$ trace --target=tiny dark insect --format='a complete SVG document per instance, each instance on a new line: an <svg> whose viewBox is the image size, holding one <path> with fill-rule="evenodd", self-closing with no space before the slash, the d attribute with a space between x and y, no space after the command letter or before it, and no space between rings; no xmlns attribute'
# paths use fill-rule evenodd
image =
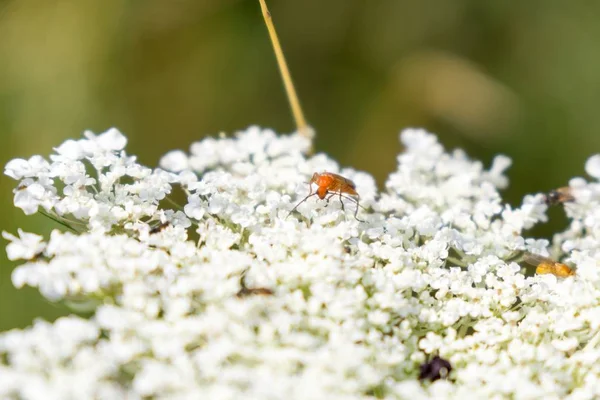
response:
<svg viewBox="0 0 600 400"><path fill-rule="evenodd" d="M549 192L545 195L545 200L546 204L550 206L574 201L575 199L571 192L570 187L563 187L556 189Z"/></svg>
<svg viewBox="0 0 600 400"><path fill-rule="evenodd" d="M162 231L164 229L171 224L169 222L165 222L160 224L159 224L151 229L149 232L151 234L155 234Z"/></svg>
<svg viewBox="0 0 600 400"><path fill-rule="evenodd" d="M265 288L250 288L242 287L238 293L235 295L239 298L241 298L252 295L261 295L266 296L273 295L274 293L271 289Z"/></svg>
<svg viewBox="0 0 600 400"><path fill-rule="evenodd" d="M301 204L309 198L316 195L322 200L325 199L328 203L331 198L338 195L342 206L342 210L344 210L344 205L342 198L348 199L356 203L357 206L353 217L360 222L365 222L357 217L359 207L363 208L359 203L359 196L356 190L356 185L351 180L334 173L324 172L322 173L314 173L309 183L309 194L303 199L291 210L286 218L294 212L298 207ZM317 190L313 192L312 183L317 184Z"/></svg>
<svg viewBox="0 0 600 400"><path fill-rule="evenodd" d="M423 380L427 379L433 381L440 379L446 379L450 373L452 369L450 362L436 355L431 360L426 362L420 366L419 380Z"/></svg>

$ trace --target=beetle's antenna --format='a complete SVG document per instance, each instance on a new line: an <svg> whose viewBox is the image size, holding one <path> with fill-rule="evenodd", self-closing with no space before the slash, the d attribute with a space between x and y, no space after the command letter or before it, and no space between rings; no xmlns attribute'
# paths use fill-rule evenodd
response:
<svg viewBox="0 0 600 400"><path fill-rule="evenodd" d="M309 198L313 196L319 194L316 192L308 195L302 200L290 211L286 217L286 219L304 202Z"/></svg>
<svg viewBox="0 0 600 400"><path fill-rule="evenodd" d="M278 65L284 84L287 95L296 125L296 128L301 135L306 136L312 139L313 133L312 129L307 124L297 95L295 90L287 64L272 20L272 17L264 0L259 0L262 12L274 50Z"/></svg>

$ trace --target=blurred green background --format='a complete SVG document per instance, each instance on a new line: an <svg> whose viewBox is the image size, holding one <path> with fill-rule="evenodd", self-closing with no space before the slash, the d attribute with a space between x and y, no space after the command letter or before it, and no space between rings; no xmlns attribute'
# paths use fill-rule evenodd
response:
<svg viewBox="0 0 600 400"><path fill-rule="evenodd" d="M297 1L269 0L269 4L306 116L317 131L316 147L347 165L373 173L381 185L396 163L399 129L417 125L438 133L445 146L462 148L488 164L495 153L505 153L514 159L506 198L515 205L525 193L544 191L566 184L570 177L582 174L586 157L600 150L600 45L600 2L441 0L309 0ZM282 132L293 131L293 123L257 0L102 0L0 0L0 160L3 166L10 158L47 155L66 138L77 138L85 128L99 132L116 125L129 137L128 151L147 165L156 166L161 154L222 131L231 133L255 123ZM9 281L13 266L2 251L0 262L0 330L29 325L34 317L54 318L67 311L46 302L32 289L15 290ZM42 217L26 217L12 205L13 180L0 178L1 228L14 233L17 228L46 233L56 226ZM552 211L553 222L533 232L546 237L566 223L560 209Z"/></svg>

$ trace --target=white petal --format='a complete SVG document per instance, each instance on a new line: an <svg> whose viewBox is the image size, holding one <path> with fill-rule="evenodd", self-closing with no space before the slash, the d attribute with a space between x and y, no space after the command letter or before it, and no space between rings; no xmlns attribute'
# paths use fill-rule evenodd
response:
<svg viewBox="0 0 600 400"><path fill-rule="evenodd" d="M5 175L17 180L23 178L29 170L29 163L23 159L18 158L10 161L6 164L5 169Z"/></svg>
<svg viewBox="0 0 600 400"><path fill-rule="evenodd" d="M597 179L600 179L600 154L596 154L596 155L591 156L587 161L585 165L585 169L588 174L589 175Z"/></svg>
<svg viewBox="0 0 600 400"><path fill-rule="evenodd" d="M160 163L160 167L170 171L177 172L183 171L189 167L188 157L183 151L177 150L175 151L171 151L161 158Z"/></svg>
<svg viewBox="0 0 600 400"><path fill-rule="evenodd" d="M112 128L107 131L97 136L97 140L99 144L103 149L116 151L124 149L127 143L127 139L117 128Z"/></svg>
<svg viewBox="0 0 600 400"><path fill-rule="evenodd" d="M83 157L83 153L80 145L77 141L71 140L67 140L62 144L54 150L60 155L70 160L78 160Z"/></svg>

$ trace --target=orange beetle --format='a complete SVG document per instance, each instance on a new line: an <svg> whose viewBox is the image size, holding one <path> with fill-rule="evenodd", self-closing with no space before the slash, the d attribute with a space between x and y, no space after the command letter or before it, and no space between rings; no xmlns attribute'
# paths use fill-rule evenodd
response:
<svg viewBox="0 0 600 400"><path fill-rule="evenodd" d="M575 271L568 266L567 265L539 255L531 253L527 253L524 258L525 262L531 265L536 266L536 274L540 275L543 274L552 274L558 277L566 277L575 275Z"/></svg>
<svg viewBox="0 0 600 400"><path fill-rule="evenodd" d="M358 209L361 207L358 200L359 196L356 190L356 186L354 182L337 174L328 172L318 173L315 172L309 182L309 194L296 205L290 212L288 216L297 209L297 207L310 197L316 195L321 199L325 199L328 203L333 196L338 195L342 206L342 210L344 210L344 206L342 198L345 198L355 202L357 205L356 210L354 214L354 218L361 222L365 222L357 218ZM312 186L313 182L318 186L317 190L313 193ZM329 194L329 197L325 197Z"/></svg>

